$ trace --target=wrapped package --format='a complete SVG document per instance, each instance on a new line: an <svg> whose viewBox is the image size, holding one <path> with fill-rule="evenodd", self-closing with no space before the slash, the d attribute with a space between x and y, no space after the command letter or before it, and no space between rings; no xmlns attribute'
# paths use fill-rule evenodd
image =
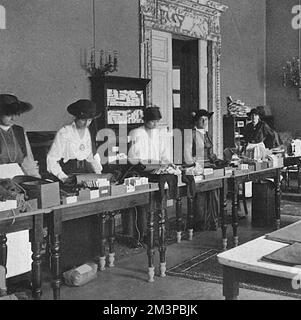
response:
<svg viewBox="0 0 301 320"><path fill-rule="evenodd" d="M80 286L84 285L97 277L97 268L98 268L96 263L90 262L77 267L63 273L64 280L66 285L73 286Z"/></svg>

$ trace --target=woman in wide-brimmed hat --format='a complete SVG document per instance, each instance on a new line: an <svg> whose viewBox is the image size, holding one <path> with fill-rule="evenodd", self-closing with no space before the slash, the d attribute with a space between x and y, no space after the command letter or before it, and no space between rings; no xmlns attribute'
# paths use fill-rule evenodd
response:
<svg viewBox="0 0 301 320"><path fill-rule="evenodd" d="M267 139L271 140L275 140L275 132L271 129L267 123L261 120L262 114L260 108L253 108L247 115L252 121L246 125L243 133L246 144L244 148L246 150L246 154L251 156L258 160L264 158L266 153L265 151L266 147L265 143Z"/></svg>
<svg viewBox="0 0 301 320"><path fill-rule="evenodd" d="M131 145L128 154L129 161L133 164L142 163L147 165L149 170L152 165L167 164L171 163L170 158L168 141L162 130L157 127L162 117L159 107L155 105L145 108L143 117L144 125L132 130L130 133ZM129 210L124 214L122 216L123 232L131 237L136 237L135 232L139 233L140 237L138 240L144 238L147 232L146 217L146 210L142 207L137 207L137 211Z"/></svg>
<svg viewBox="0 0 301 320"><path fill-rule="evenodd" d="M190 135L185 134L184 139L184 160L186 164L197 164L206 167L212 167L217 160L217 156L213 152L213 144L208 132L208 125L213 113L203 109L201 109L196 112L192 113L192 118L193 128ZM197 194L193 228L195 230L216 230L218 226L218 207L219 191L214 190L209 192Z"/></svg>
<svg viewBox="0 0 301 320"><path fill-rule="evenodd" d="M190 164L198 162L208 164L214 162L217 158L212 151L213 145L210 137L208 133L208 124L214 112L209 112L203 109L201 109L196 112L192 113L192 124L193 122L192 136L186 135L184 143L184 157L185 163Z"/></svg>
<svg viewBox="0 0 301 320"><path fill-rule="evenodd" d="M94 139L92 140L90 131L88 129L93 119L100 116L95 103L89 100L81 99L71 104L67 107L67 111L74 116L74 120L72 123L61 128L57 133L53 143L47 156L47 170L59 179L64 182L70 174L83 173L102 173L102 167L98 153L97 153Z"/></svg>
<svg viewBox="0 0 301 320"><path fill-rule="evenodd" d="M170 157L168 153L169 148L166 144L166 140L163 135L161 130L158 128L158 124L162 117L159 107L155 106L145 108L144 113L144 125L130 132L131 142L131 147L128 154L129 160L133 163L139 163L137 162L156 164L162 163L166 164L170 163Z"/></svg>
<svg viewBox="0 0 301 320"><path fill-rule="evenodd" d="M26 175L32 175L30 176L40 177L37 164L34 160L28 139L23 127L19 126L14 123L17 116L29 111L33 108L31 104L26 102L20 101L16 96L9 94L0 94L0 164L18 163Z"/></svg>
<svg viewBox="0 0 301 320"><path fill-rule="evenodd" d="M29 175L40 179L39 169L37 164L33 157L31 148L24 128L15 124L16 117L32 109L32 105L26 102L20 101L16 96L9 94L0 94L0 165L10 164L14 163L20 166L25 175ZM8 277L26 273L31 270L31 250L30 245L27 245L29 236L28 231L9 233L6 236L10 245L10 250L4 258L7 262ZM17 256L16 252L22 253L22 257L16 258ZM15 174L20 175L17 171Z"/></svg>

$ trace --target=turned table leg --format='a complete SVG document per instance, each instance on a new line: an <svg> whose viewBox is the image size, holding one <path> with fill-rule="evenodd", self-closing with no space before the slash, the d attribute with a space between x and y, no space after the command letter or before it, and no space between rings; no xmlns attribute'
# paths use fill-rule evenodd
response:
<svg viewBox="0 0 301 320"><path fill-rule="evenodd" d="M194 211L193 213L194 207L194 198L190 196L188 196L187 199L187 220L188 238L189 236L188 240L191 241L193 237L193 227Z"/></svg>
<svg viewBox="0 0 301 320"><path fill-rule="evenodd" d="M183 216L182 213L182 199L179 195L176 199L176 221L177 239L177 243L179 243L181 242L182 232L182 226L183 228L182 221Z"/></svg>
<svg viewBox="0 0 301 320"><path fill-rule="evenodd" d="M105 244L106 246L105 227L106 217L107 213L105 212L103 212L98 215L99 226L100 234L100 251L99 264L99 268L102 272L103 271L105 270L106 258L106 251Z"/></svg>
<svg viewBox="0 0 301 320"><path fill-rule="evenodd" d="M166 251L165 240L165 235L166 231L165 227L166 207L166 197L164 197L161 202L160 207L158 211L159 221L159 245L160 265L160 274L161 278L166 276L165 271L166 273L166 259L165 255Z"/></svg>
<svg viewBox="0 0 301 320"><path fill-rule="evenodd" d="M50 213L50 217L49 226L51 241L51 264L52 280L52 284L54 300L59 300L60 298L61 275L60 268L60 242L62 231L62 214L61 210L55 210Z"/></svg>
<svg viewBox="0 0 301 320"><path fill-rule="evenodd" d="M32 293L34 300L40 300L42 293L41 286L42 282L41 277L41 266L42 262L41 258L41 254L43 238L43 214L33 216L33 228L30 232L30 239L32 251Z"/></svg>
<svg viewBox="0 0 301 320"><path fill-rule="evenodd" d="M151 192L149 202L147 218L147 246L148 266L148 282L154 282L155 269L154 266L154 256L155 252L154 247L154 225L155 205L156 204L155 195Z"/></svg>
<svg viewBox="0 0 301 320"><path fill-rule="evenodd" d="M232 219L233 237L234 247L238 246L238 184L236 181L236 179L231 179L230 181L231 187L232 207Z"/></svg>
<svg viewBox="0 0 301 320"><path fill-rule="evenodd" d="M227 204L227 198L225 192L225 188L224 183L225 185L225 179L223 182L223 186L220 191L220 202L221 220L222 238L222 242L223 250L225 251L227 248L227 226L225 217Z"/></svg>
<svg viewBox="0 0 301 320"><path fill-rule="evenodd" d="M281 218L280 217L280 206L281 198L280 183L281 185L280 178L280 170L281 169L277 170L277 173L275 177L275 201L276 219L276 229L279 229L280 227Z"/></svg>
<svg viewBox="0 0 301 320"><path fill-rule="evenodd" d="M4 266L6 270L7 262L7 239L6 234L0 234L0 265Z"/></svg>
<svg viewBox="0 0 301 320"><path fill-rule="evenodd" d="M115 214L116 213L112 212L109 217L109 267L114 267L115 255L114 245L115 237Z"/></svg>

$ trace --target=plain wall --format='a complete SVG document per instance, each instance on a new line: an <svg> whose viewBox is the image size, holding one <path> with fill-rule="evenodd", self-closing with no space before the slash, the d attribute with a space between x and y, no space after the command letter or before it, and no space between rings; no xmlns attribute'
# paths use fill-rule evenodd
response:
<svg viewBox="0 0 301 320"><path fill-rule="evenodd" d="M291 25L291 21L294 16L292 13L292 7L299 4L299 0L267 0L267 103L271 106L275 119L275 125L278 131L290 131L294 135L300 135L301 131L300 121L301 117L301 102L298 98L298 88L283 87L282 80L282 68L289 59L298 56L298 42L299 30L294 30Z"/></svg>
<svg viewBox="0 0 301 320"><path fill-rule="evenodd" d="M221 3L228 6L228 10L221 16L221 33L222 39L221 62L221 99L224 113L227 113L226 102L226 97L231 95L234 100L240 100L247 105L252 107L265 104L265 59L266 51L265 44L266 34L265 30L266 20L266 9L265 0L222 0Z"/></svg>
<svg viewBox="0 0 301 320"><path fill-rule="evenodd" d="M28 130L57 130L70 119L66 111L67 105L80 98L90 98L90 88L87 75L80 65L80 50L86 48L90 48L93 42L92 31L92 0L2 0L1 4L6 8L7 20L7 30L0 30L0 92L8 92L16 94L19 98L32 103L35 110L20 117L18 122ZM265 93L265 0L224 0L220 2L230 7L221 17L222 46L221 67L221 91L224 114L226 110L226 96L230 95L235 99L239 99L250 105L264 104ZM139 77L139 0L96 0L96 48L119 50L119 71L113 75Z"/></svg>
<svg viewBox="0 0 301 320"><path fill-rule="evenodd" d="M66 123L70 118L66 111L67 105L81 98L90 98L90 90L89 81L85 72L80 66L80 49L91 48L93 43L92 30L92 0L2 0L1 4L6 8L6 30L0 30L0 92L13 93L20 98L33 104L34 110L21 116L17 121L28 130L56 130ZM96 0L96 48L119 50L119 71L113 75L139 77L139 33L138 0Z"/></svg>

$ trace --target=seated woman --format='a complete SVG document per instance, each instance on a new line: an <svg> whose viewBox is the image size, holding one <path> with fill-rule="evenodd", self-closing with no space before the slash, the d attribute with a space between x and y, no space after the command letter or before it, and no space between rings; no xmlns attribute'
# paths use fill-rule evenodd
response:
<svg viewBox="0 0 301 320"><path fill-rule="evenodd" d="M63 127L58 131L47 156L47 170L63 182L67 182L68 176L78 173L93 173L102 174L102 167L99 154L96 151L96 143L88 129L93 119L99 116L94 102L87 100L79 100L67 106L67 111L74 117L74 121L70 124ZM97 240L99 229L94 216L68 221L63 224L62 249L64 253L62 264L62 270L66 270L74 265L78 265L85 262L95 256L97 251Z"/></svg>
<svg viewBox="0 0 301 320"><path fill-rule="evenodd" d="M162 137L162 132L158 128L158 124L162 117L160 111L159 107L153 106L145 109L144 114L144 125L130 132L131 142L131 146L128 155L129 161L134 164L139 162L145 164L166 164L170 163L170 158L168 152L169 149L163 136Z"/></svg>
<svg viewBox="0 0 301 320"><path fill-rule="evenodd" d="M40 178L39 169L37 164L34 160L28 139L23 127L19 126L15 124L16 117L24 113L29 111L33 108L31 104L19 100L16 96L8 94L0 94L0 165L15 163L20 166L25 175L29 175ZM31 270L31 248L28 236L28 231L23 231L15 233L8 234L7 239L10 249L7 256L7 278L25 273ZM1 237L6 237L2 233Z"/></svg>
<svg viewBox="0 0 301 320"><path fill-rule="evenodd" d="M200 108L196 113L193 113L192 121L194 126L191 135L185 135L184 140L184 158L186 164L199 164L205 167L211 167L218 160L217 156L212 152L213 145L208 133L208 123L214 113ZM219 190L202 193L197 193L196 206L194 216L194 230L216 230L218 226L219 198Z"/></svg>
<svg viewBox="0 0 301 320"><path fill-rule="evenodd" d="M40 178L39 169L37 164L34 160L28 139L23 127L14 124L15 118L23 113L32 110L32 105L26 102L19 101L17 97L9 94L0 94L0 164L17 163L19 164L25 174Z"/></svg>
<svg viewBox="0 0 301 320"><path fill-rule="evenodd" d="M131 146L128 153L128 156L130 163L134 164L143 163L148 169L152 169L160 164L170 164L170 158L168 152L169 149L165 138L158 127L159 122L162 117L159 107L153 106L154 107L149 107L144 110L144 125L132 130L130 133L131 141ZM146 228L147 224L146 219L146 209L142 207L138 207L138 212L135 210L129 209L127 213L122 215L123 230L125 234L133 238L138 237L138 242L146 236Z"/></svg>
<svg viewBox="0 0 301 320"><path fill-rule="evenodd" d="M88 128L94 118L100 116L96 110L96 105L94 102L87 100L78 100L67 107L67 111L74 116L74 121L70 124L63 127L58 131L48 154L47 157L47 170L63 182L65 182L69 174L78 173L95 173L100 174L102 171L102 167L99 155L96 151L96 147L94 139L92 140L90 132Z"/></svg>

